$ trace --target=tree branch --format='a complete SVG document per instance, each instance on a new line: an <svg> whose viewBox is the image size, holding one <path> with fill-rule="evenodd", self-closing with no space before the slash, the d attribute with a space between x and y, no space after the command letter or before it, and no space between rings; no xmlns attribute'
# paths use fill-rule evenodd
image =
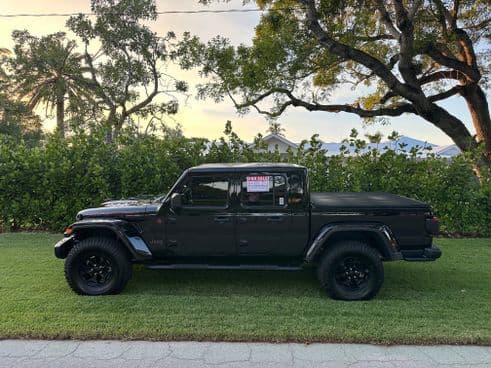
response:
<svg viewBox="0 0 491 368"><path fill-rule="evenodd" d="M487 26L490 22L491 24L491 17L488 18L476 24L475 24L470 25L462 28L466 29L471 29L478 30L482 28Z"/></svg>
<svg viewBox="0 0 491 368"><path fill-rule="evenodd" d="M148 105L159 92L158 88L159 84L159 74L157 70L156 64L156 60L152 64L153 83L154 85L153 91L142 101L139 103L135 105L126 112L126 117L130 116L133 113Z"/></svg>
<svg viewBox="0 0 491 368"><path fill-rule="evenodd" d="M388 34L378 34L380 35L368 36L361 36L357 37L357 40L367 42L383 40L395 40L395 39L392 35Z"/></svg>
<svg viewBox="0 0 491 368"><path fill-rule="evenodd" d="M398 95L393 91L389 91L383 96L382 97L379 102L381 104L385 104L390 98L395 97Z"/></svg>
<svg viewBox="0 0 491 368"><path fill-rule="evenodd" d="M93 64L93 60L89 52L88 51L88 46L89 45L85 44L85 58L89 66L89 70L91 75L91 79L101 96L105 103L109 106L111 111L116 108L113 102L107 95L101 85L97 79L96 70Z"/></svg>
<svg viewBox="0 0 491 368"><path fill-rule="evenodd" d="M399 40L400 47L399 56L399 70L405 82L415 90L420 90L420 85L418 84L417 77L414 66L412 62L413 54L414 32L414 28L412 23L402 1L403 0L393 0L395 9L397 25L401 32Z"/></svg>
<svg viewBox="0 0 491 368"><path fill-rule="evenodd" d="M390 34L395 38L393 39L399 39L400 35L399 31L396 29L385 6L385 2L382 0L377 0L376 5L376 7L380 15L380 19L387 29Z"/></svg>
<svg viewBox="0 0 491 368"><path fill-rule="evenodd" d="M434 73L424 76L419 79L419 83L422 85L438 81L444 79L449 79L460 80L465 79L465 75L456 70L441 70L443 71L438 71Z"/></svg>
<svg viewBox="0 0 491 368"><path fill-rule="evenodd" d="M455 86L448 90L444 92L427 97L429 101L434 102L442 100L450 97L461 92L463 89L463 87L459 85Z"/></svg>
<svg viewBox="0 0 491 368"><path fill-rule="evenodd" d="M400 82L397 78L387 67L384 63L372 56L362 51L336 41L326 33L319 23L317 12L315 5L314 0L297 0L306 6L307 25L317 38L319 42L323 47L327 48L330 52L343 58L350 59L358 63L363 65L372 71L386 83L389 88L394 90L399 94L410 100L417 99L420 97L417 93Z"/></svg>
<svg viewBox="0 0 491 368"><path fill-rule="evenodd" d="M408 15L409 19L412 21L415 15L421 6L423 2L423 0L415 0L409 10Z"/></svg>
<svg viewBox="0 0 491 368"><path fill-rule="evenodd" d="M242 103L237 103L237 102L229 91L228 92L236 108L239 110L250 107L254 108L260 113L273 118L281 115L288 106L302 107L309 111L320 111L337 113L342 112L352 113L365 118L381 116L399 116L405 113L415 113L415 110L412 104L406 103L392 106L392 107L383 108L372 110L362 109L356 104L322 104L307 102L296 97L293 94L290 90L283 88L274 88L252 99ZM274 94L282 94L287 96L288 100L281 104L279 108L273 112L260 109L257 105L257 103Z"/></svg>
<svg viewBox="0 0 491 368"><path fill-rule="evenodd" d="M459 41L457 42L461 53L467 65L474 70L475 77L472 77L473 81L477 82L481 77L477 64L473 43L466 31L458 27L457 23L458 11L460 2L457 0L454 1L454 5L452 11L449 11L441 0L433 0L444 17L447 22L450 29L454 35L456 35Z"/></svg>
<svg viewBox="0 0 491 368"><path fill-rule="evenodd" d="M433 0L438 9L438 10L443 16L450 27L452 27L456 25L456 23L454 23L454 19L451 14L450 12L445 6L441 0Z"/></svg>
<svg viewBox="0 0 491 368"><path fill-rule="evenodd" d="M451 57L449 57L440 52L432 43L423 48L423 53L428 55L434 60L440 64L453 69L459 71L467 76L467 78L475 82L479 81L481 76L478 70L471 67L465 63Z"/></svg>
<svg viewBox="0 0 491 368"><path fill-rule="evenodd" d="M460 1L458 0L454 0L454 4L451 12L452 18L453 23L452 24L456 26L458 17L459 5L460 7Z"/></svg>

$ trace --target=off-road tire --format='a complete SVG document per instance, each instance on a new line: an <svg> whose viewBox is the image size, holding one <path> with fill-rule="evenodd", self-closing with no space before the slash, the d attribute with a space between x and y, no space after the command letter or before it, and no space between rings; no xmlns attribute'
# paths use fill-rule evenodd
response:
<svg viewBox="0 0 491 368"><path fill-rule="evenodd" d="M132 271L132 266L126 249L114 239L103 237L91 237L81 241L71 249L65 261L65 277L71 289L76 293L82 295L90 295L94 296L99 295L117 294L122 291L131 277ZM95 276L89 279L87 278L95 273ZM96 267L92 267L95 263Z"/></svg>
<svg viewBox="0 0 491 368"><path fill-rule="evenodd" d="M384 269L380 254L377 250L363 242L357 241L342 241L328 247L324 253L317 269L317 275L322 287L331 298L342 300L367 300L372 298L379 292L384 280Z"/></svg>

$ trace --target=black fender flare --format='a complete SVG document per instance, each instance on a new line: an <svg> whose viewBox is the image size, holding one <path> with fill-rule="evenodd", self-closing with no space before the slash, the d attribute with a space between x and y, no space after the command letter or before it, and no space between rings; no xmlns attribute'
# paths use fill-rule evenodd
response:
<svg viewBox="0 0 491 368"><path fill-rule="evenodd" d="M69 251L78 239L77 234L84 232L90 232L91 229L96 231L102 229L110 232L125 246L135 261L144 261L152 258L152 254L148 246L135 227L126 221L115 219L88 219L77 221L68 227L72 230L69 237L63 239L55 245L55 255L59 258L66 258Z"/></svg>
<svg viewBox="0 0 491 368"><path fill-rule="evenodd" d="M325 247L329 240L333 235L341 232L360 233L360 232L373 234L377 240L379 247L382 247L383 255L385 260L399 260L403 258L397 242L390 229L387 225L379 223L331 223L323 226L318 233L308 248L305 257L305 262L309 263L313 262L315 258L323 252Z"/></svg>

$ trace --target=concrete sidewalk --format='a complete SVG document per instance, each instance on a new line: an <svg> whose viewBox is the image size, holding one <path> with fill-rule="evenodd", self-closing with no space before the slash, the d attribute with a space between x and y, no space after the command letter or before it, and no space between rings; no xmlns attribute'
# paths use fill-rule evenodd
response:
<svg viewBox="0 0 491 368"><path fill-rule="evenodd" d="M309 344L223 343L197 342L89 341L0 340L0 368L13 367L46 368L85 367L120 367L124 368L169 367L175 368L200 367L233 367L237 368L256 367L276 368L285 367L309 367L364 368L389 367L394 368L491 367L491 347L467 346L382 346L358 344Z"/></svg>

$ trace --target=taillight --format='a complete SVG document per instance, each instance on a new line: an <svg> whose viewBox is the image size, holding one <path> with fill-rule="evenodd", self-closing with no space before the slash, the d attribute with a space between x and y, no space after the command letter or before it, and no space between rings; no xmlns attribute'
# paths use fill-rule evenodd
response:
<svg viewBox="0 0 491 368"><path fill-rule="evenodd" d="M426 231L429 233L433 235L438 235L439 233L440 223L440 219L437 217L433 217L426 219Z"/></svg>

